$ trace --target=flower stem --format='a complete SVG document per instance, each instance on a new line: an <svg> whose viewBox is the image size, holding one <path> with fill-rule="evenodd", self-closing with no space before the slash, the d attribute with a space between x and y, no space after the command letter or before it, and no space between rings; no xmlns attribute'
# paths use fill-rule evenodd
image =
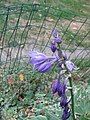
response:
<svg viewBox="0 0 90 120"><path fill-rule="evenodd" d="M74 109L74 97L73 90L74 89L70 89L71 95L71 104L72 114L73 120L75 120L75 116ZM73 87L72 82L72 80L70 76L69 79L69 83L71 88Z"/></svg>

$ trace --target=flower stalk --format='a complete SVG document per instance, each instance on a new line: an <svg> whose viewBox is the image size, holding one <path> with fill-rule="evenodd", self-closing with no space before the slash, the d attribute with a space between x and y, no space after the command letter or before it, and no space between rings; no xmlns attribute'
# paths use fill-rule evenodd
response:
<svg viewBox="0 0 90 120"><path fill-rule="evenodd" d="M73 120L77 120L75 118L74 105L74 98L73 89L70 89L71 97L71 104L72 114ZM70 88L73 88L72 80L70 76L69 79Z"/></svg>
<svg viewBox="0 0 90 120"><path fill-rule="evenodd" d="M66 75L72 75L69 73L72 73L77 68L72 61L68 60L68 58L64 51L61 50L61 46L62 40L57 31L58 30L54 30L52 34L53 36L52 42L51 43L51 47L50 47L52 52L54 53L56 52L58 53L54 55L49 57L42 53L40 53L36 51L31 51L29 54L30 59L30 63L32 64L34 69L41 73L44 73L49 71L54 64L54 63L58 63L57 64L59 68L58 71L59 76L57 76L58 78L53 81L51 86L53 94L58 93L58 95L60 98L60 105L63 111L62 118L60 119L65 120L66 120L70 117L71 113L72 110L72 116L73 120L75 120L74 104L74 100L73 87L72 80L71 76L68 76L68 78L70 86L69 88L71 96L71 98L69 101L68 99L66 91L67 91L67 86L66 82L67 78ZM70 111L69 104L71 101L71 109ZM62 75L61 72L63 72L64 69L65 71Z"/></svg>

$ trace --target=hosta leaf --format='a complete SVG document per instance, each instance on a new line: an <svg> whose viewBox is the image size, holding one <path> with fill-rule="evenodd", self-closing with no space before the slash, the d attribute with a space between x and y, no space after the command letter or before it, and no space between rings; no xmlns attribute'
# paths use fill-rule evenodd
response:
<svg viewBox="0 0 90 120"><path fill-rule="evenodd" d="M34 116L29 120L47 120L46 116L39 115L38 116Z"/></svg>
<svg viewBox="0 0 90 120"><path fill-rule="evenodd" d="M54 114L48 111L46 111L46 115L48 119L49 120L60 120L60 118L59 118Z"/></svg>
<svg viewBox="0 0 90 120"><path fill-rule="evenodd" d="M33 116L29 119L32 120L37 120L37 117L35 116Z"/></svg>
<svg viewBox="0 0 90 120"><path fill-rule="evenodd" d="M37 120L47 120L46 116L39 115L38 117L37 115Z"/></svg>
<svg viewBox="0 0 90 120"><path fill-rule="evenodd" d="M90 112L86 113L84 117L88 120L90 120Z"/></svg>
<svg viewBox="0 0 90 120"><path fill-rule="evenodd" d="M83 120L90 120L90 117L87 117L83 115L78 119Z"/></svg>

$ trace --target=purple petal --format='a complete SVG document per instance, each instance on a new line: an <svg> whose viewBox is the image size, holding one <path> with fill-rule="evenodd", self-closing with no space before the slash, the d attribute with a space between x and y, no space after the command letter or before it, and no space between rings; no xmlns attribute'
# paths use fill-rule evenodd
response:
<svg viewBox="0 0 90 120"><path fill-rule="evenodd" d="M59 91L57 91L57 90L59 82L59 80L54 80L51 86L53 94L54 94Z"/></svg>
<svg viewBox="0 0 90 120"><path fill-rule="evenodd" d="M45 62L42 64L37 68L36 68L39 72L43 73L49 71L51 68L52 64L49 62Z"/></svg>
<svg viewBox="0 0 90 120"><path fill-rule="evenodd" d="M55 80L52 85L52 88L53 94L57 92L59 93L57 94L61 97L64 93L65 95L66 88L66 84L63 83L58 80Z"/></svg>
<svg viewBox="0 0 90 120"><path fill-rule="evenodd" d="M58 95L61 96L64 94L65 94L66 88L66 84L61 82L60 83L58 87Z"/></svg>
<svg viewBox="0 0 90 120"><path fill-rule="evenodd" d="M66 95L64 94L65 95L61 96L60 106L63 108L67 106L70 101L71 100L68 100Z"/></svg>
<svg viewBox="0 0 90 120"><path fill-rule="evenodd" d="M51 43L51 48L52 52L55 52L57 48L55 44L56 43Z"/></svg>
<svg viewBox="0 0 90 120"><path fill-rule="evenodd" d="M38 70L38 71L43 73L49 71L54 63L54 62L58 61L59 58L56 56L47 57L47 56L42 53L36 52L37 51L33 51L29 53L29 55L30 59L31 57L30 62L34 67L34 69Z"/></svg>
<svg viewBox="0 0 90 120"><path fill-rule="evenodd" d="M55 43L61 43L62 41L61 37L60 36L55 38L54 39Z"/></svg>
<svg viewBox="0 0 90 120"><path fill-rule="evenodd" d="M37 59L39 60L35 59L31 58L31 59L30 63L35 65L39 64L39 65L44 63L46 60L47 59L39 59L41 60Z"/></svg>
<svg viewBox="0 0 90 120"><path fill-rule="evenodd" d="M67 69L69 69L67 70L71 72L76 69L76 67L73 62L69 61L67 61L65 63Z"/></svg>
<svg viewBox="0 0 90 120"><path fill-rule="evenodd" d="M56 43L61 43L62 41L61 37L59 35L57 30L55 28L52 32L52 34L54 38L53 42L54 41Z"/></svg>
<svg viewBox="0 0 90 120"><path fill-rule="evenodd" d="M29 56L30 57L38 60L39 59L47 59L47 56L45 54L37 52L38 51L30 51Z"/></svg>
<svg viewBox="0 0 90 120"><path fill-rule="evenodd" d="M59 57L57 56L53 56L47 59L49 60L46 60L52 63L52 64L58 61L59 59Z"/></svg>
<svg viewBox="0 0 90 120"><path fill-rule="evenodd" d="M52 32L53 37L56 37L54 38L58 37L58 32L55 28Z"/></svg>
<svg viewBox="0 0 90 120"><path fill-rule="evenodd" d="M64 109L62 117L62 120L67 120L69 118L71 113L69 107L67 105Z"/></svg>

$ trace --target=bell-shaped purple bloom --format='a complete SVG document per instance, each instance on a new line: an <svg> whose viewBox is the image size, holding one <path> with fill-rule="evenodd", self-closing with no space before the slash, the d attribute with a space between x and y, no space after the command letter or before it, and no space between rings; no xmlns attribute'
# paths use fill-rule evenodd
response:
<svg viewBox="0 0 90 120"><path fill-rule="evenodd" d="M60 84L59 80L54 80L51 86L53 94L56 94L54 93L58 92L58 88L60 85Z"/></svg>
<svg viewBox="0 0 90 120"><path fill-rule="evenodd" d="M53 64L57 61L58 61L58 57L55 56L47 57L45 54L37 52L38 51L31 51L29 54L30 59L30 63L33 65L36 70L42 73L44 73L50 70Z"/></svg>
<svg viewBox="0 0 90 120"><path fill-rule="evenodd" d="M52 86L52 91L54 95L56 92L57 92L60 97L65 94L66 88L66 84L62 82L59 80L55 80L52 84L51 88Z"/></svg>
<svg viewBox="0 0 90 120"><path fill-rule="evenodd" d="M68 106L68 103L71 101L69 100L68 100L66 95L65 94L61 96L60 105L63 109L65 107Z"/></svg>
<svg viewBox="0 0 90 120"><path fill-rule="evenodd" d="M40 64L36 64L35 66L36 70L37 70L42 73L49 71L51 69L52 65L50 62L44 61L46 62L44 62Z"/></svg>
<svg viewBox="0 0 90 120"><path fill-rule="evenodd" d="M67 120L70 116L71 113L69 108L70 107L66 106L63 111L62 120Z"/></svg>
<svg viewBox="0 0 90 120"><path fill-rule="evenodd" d="M52 34L54 38L55 39L53 39L55 43L61 43L62 41L61 37L59 35L57 30L55 28L52 32Z"/></svg>
<svg viewBox="0 0 90 120"><path fill-rule="evenodd" d="M52 52L55 52L57 49L55 42L51 42L51 48Z"/></svg>
<svg viewBox="0 0 90 120"><path fill-rule="evenodd" d="M62 83L61 81L60 86L58 90L58 95L61 96L65 94L66 90L66 86L65 82Z"/></svg>
<svg viewBox="0 0 90 120"><path fill-rule="evenodd" d="M55 42L56 43L61 43L62 41L61 37L59 36L53 39Z"/></svg>
<svg viewBox="0 0 90 120"><path fill-rule="evenodd" d="M38 64L43 63L46 59L47 61L47 56L43 54L36 51L30 51L29 55L30 59L30 63L35 64L33 63Z"/></svg>
<svg viewBox="0 0 90 120"><path fill-rule="evenodd" d="M74 63L70 61L66 61L65 64L68 71L71 72L77 68L74 64Z"/></svg>
<svg viewBox="0 0 90 120"><path fill-rule="evenodd" d="M57 29L53 29L55 30L52 30L52 34L54 38L57 38L58 37L58 33Z"/></svg>
<svg viewBox="0 0 90 120"><path fill-rule="evenodd" d="M68 105L70 101L69 99L68 101L66 94L66 88L67 90L65 81L63 82L57 79L55 80L54 80L51 87L52 89L53 94L58 93L58 94L61 98L60 101L60 105L63 109L63 111L62 120L67 120L69 118L70 114L70 110L68 106Z"/></svg>

